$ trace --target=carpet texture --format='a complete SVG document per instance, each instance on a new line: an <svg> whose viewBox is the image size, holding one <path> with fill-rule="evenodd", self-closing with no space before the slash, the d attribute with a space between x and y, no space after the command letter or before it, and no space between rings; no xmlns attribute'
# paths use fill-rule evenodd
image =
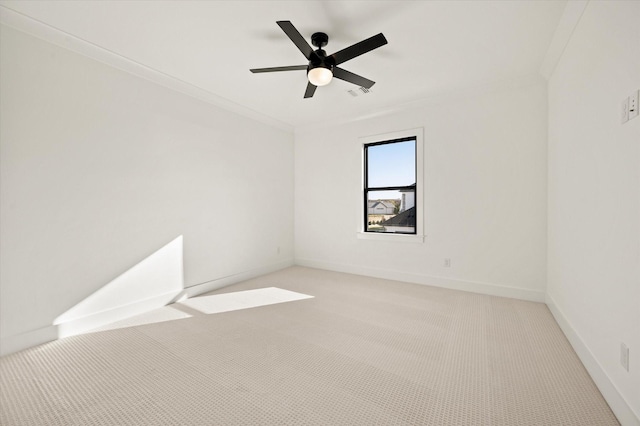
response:
<svg viewBox="0 0 640 426"><path fill-rule="evenodd" d="M544 304L509 299L298 267L294 267L210 293L216 294L270 287L302 293L314 298L208 315L178 303L170 306L189 315L185 318L98 332L63 339L0 358L0 424L5 425L458 425L549 425L602 426L619 424Z"/></svg>

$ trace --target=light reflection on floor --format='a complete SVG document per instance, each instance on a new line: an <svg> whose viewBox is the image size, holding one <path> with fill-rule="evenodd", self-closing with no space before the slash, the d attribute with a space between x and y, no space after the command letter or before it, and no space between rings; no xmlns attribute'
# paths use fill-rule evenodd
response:
<svg viewBox="0 0 640 426"><path fill-rule="evenodd" d="M187 311L192 309L205 314L212 314L232 311L293 301L313 298L313 296L273 287L196 297L172 304L91 330L88 333L112 330L181 319L193 317L189 313L182 311L182 306Z"/></svg>
<svg viewBox="0 0 640 426"><path fill-rule="evenodd" d="M181 304L206 314L220 313L286 302L313 298L313 296L273 287L265 288L205 296L196 297L180 302Z"/></svg>

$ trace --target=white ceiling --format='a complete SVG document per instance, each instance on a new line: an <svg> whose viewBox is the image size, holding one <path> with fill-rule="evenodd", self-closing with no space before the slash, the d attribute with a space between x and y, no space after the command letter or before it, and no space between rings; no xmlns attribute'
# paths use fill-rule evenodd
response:
<svg viewBox="0 0 640 426"><path fill-rule="evenodd" d="M376 111L499 82L530 78L539 73L566 4L566 0L512 0L478 1L48 1L1 1L3 6L154 70L197 87L240 106L294 127L347 117L360 117ZM343 68L377 82L370 93L354 97L347 92L358 87L339 80L317 90L313 99L303 99L306 82L305 70L253 75L250 68L306 64L306 59L275 23L279 20L290 20L308 41L313 32L322 31L329 35L329 43L325 49L329 54L381 32L385 35L389 43L381 48L342 64Z"/></svg>

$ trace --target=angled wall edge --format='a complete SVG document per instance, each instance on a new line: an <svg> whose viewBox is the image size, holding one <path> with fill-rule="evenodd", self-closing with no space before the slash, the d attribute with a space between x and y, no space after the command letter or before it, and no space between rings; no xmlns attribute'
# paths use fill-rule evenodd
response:
<svg viewBox="0 0 640 426"><path fill-rule="evenodd" d="M640 426L640 418L632 409L628 402L626 401L582 339L564 315L551 296L546 294L546 303L553 316L599 390L620 422L624 426Z"/></svg>

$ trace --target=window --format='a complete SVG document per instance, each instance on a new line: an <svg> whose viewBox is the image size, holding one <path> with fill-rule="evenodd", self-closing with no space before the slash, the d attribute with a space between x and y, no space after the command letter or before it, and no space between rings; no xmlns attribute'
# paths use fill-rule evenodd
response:
<svg viewBox="0 0 640 426"><path fill-rule="evenodd" d="M392 133L373 137L361 138L363 158L363 188L360 214L361 230L359 237L369 239L403 239L404 236L422 240L422 192L422 128L409 131Z"/></svg>

